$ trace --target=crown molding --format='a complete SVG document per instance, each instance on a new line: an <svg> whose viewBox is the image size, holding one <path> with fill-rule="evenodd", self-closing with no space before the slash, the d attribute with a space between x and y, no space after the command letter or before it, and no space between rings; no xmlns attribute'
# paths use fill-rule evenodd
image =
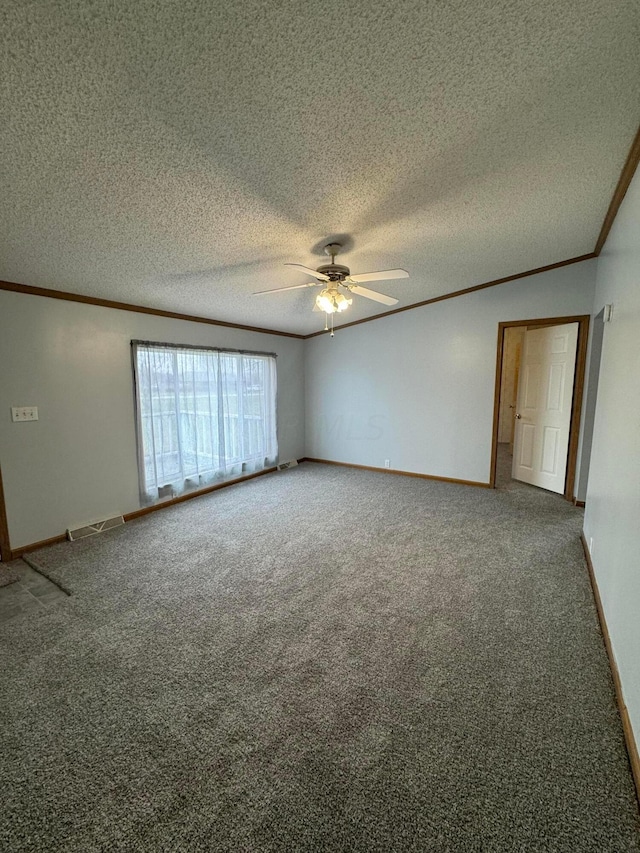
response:
<svg viewBox="0 0 640 853"><path fill-rule="evenodd" d="M597 257L601 252L621 204L624 198L628 188L633 178L640 161L640 128L639 128L628 154L617 184L594 249L594 253Z"/></svg>
<svg viewBox="0 0 640 853"><path fill-rule="evenodd" d="M334 331L341 330L428 305L462 296L505 283L552 270L558 268L592 259L596 257L595 251L586 254L516 274L469 287L398 308L334 327ZM325 334L325 329L305 336L305 340Z"/></svg>
<svg viewBox="0 0 640 853"><path fill-rule="evenodd" d="M69 292L37 287L6 281L0 281L0 290L68 301L156 316L235 329L298 339L304 339L304 335L296 333L246 325L192 315L188 315L149 307L114 301Z"/></svg>

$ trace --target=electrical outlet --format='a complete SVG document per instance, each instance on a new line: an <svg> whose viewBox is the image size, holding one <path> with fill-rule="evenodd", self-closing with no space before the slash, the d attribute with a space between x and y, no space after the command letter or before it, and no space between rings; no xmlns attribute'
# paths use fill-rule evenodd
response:
<svg viewBox="0 0 640 853"><path fill-rule="evenodd" d="M38 421L38 408L34 406L29 406L25 407L11 407L12 420L13 422Z"/></svg>
<svg viewBox="0 0 640 853"><path fill-rule="evenodd" d="M386 468L390 468L390 461L389 459L385 459L384 462L384 467Z"/></svg>

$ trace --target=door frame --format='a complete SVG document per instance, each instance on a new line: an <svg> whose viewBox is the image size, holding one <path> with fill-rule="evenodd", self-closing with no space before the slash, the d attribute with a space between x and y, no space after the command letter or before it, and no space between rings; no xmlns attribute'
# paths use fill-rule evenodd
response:
<svg viewBox="0 0 640 853"><path fill-rule="evenodd" d="M492 439L489 488L496 488L496 474L501 382L503 362L504 336L505 328L524 326L551 326L575 323L579 323L574 377L571 415L564 494L566 500L574 502L575 480L585 374L590 320L590 315L575 316L509 321L498 323L498 331Z"/></svg>
<svg viewBox="0 0 640 853"><path fill-rule="evenodd" d="M11 559L11 551L5 502L1 468L0 471L0 561L7 562Z"/></svg>

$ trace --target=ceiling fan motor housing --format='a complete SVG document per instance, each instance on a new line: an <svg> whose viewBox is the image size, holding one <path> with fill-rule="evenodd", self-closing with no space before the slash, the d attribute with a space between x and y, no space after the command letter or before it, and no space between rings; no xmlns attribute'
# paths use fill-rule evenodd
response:
<svg viewBox="0 0 640 853"><path fill-rule="evenodd" d="M317 272L327 275L331 281L340 282L344 281L345 278L349 276L350 272L349 268L346 266L332 263L318 267Z"/></svg>

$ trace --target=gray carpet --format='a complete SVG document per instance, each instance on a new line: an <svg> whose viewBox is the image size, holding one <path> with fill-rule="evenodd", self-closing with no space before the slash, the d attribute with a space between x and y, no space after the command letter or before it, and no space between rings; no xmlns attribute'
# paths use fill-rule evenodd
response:
<svg viewBox="0 0 640 853"><path fill-rule="evenodd" d="M640 851L640 827L622 733L580 543L581 512L557 497L528 487L491 491L306 463L155 514L91 539L56 546L32 555L47 573L74 593L58 607L36 618L18 617L2 629L3 715L0 846L7 851L442 851L568 851L572 853Z"/></svg>
<svg viewBox="0 0 640 853"><path fill-rule="evenodd" d="M16 564L15 561L12 563L0 563L0 588L13 584L19 580L19 575L16 569Z"/></svg>

